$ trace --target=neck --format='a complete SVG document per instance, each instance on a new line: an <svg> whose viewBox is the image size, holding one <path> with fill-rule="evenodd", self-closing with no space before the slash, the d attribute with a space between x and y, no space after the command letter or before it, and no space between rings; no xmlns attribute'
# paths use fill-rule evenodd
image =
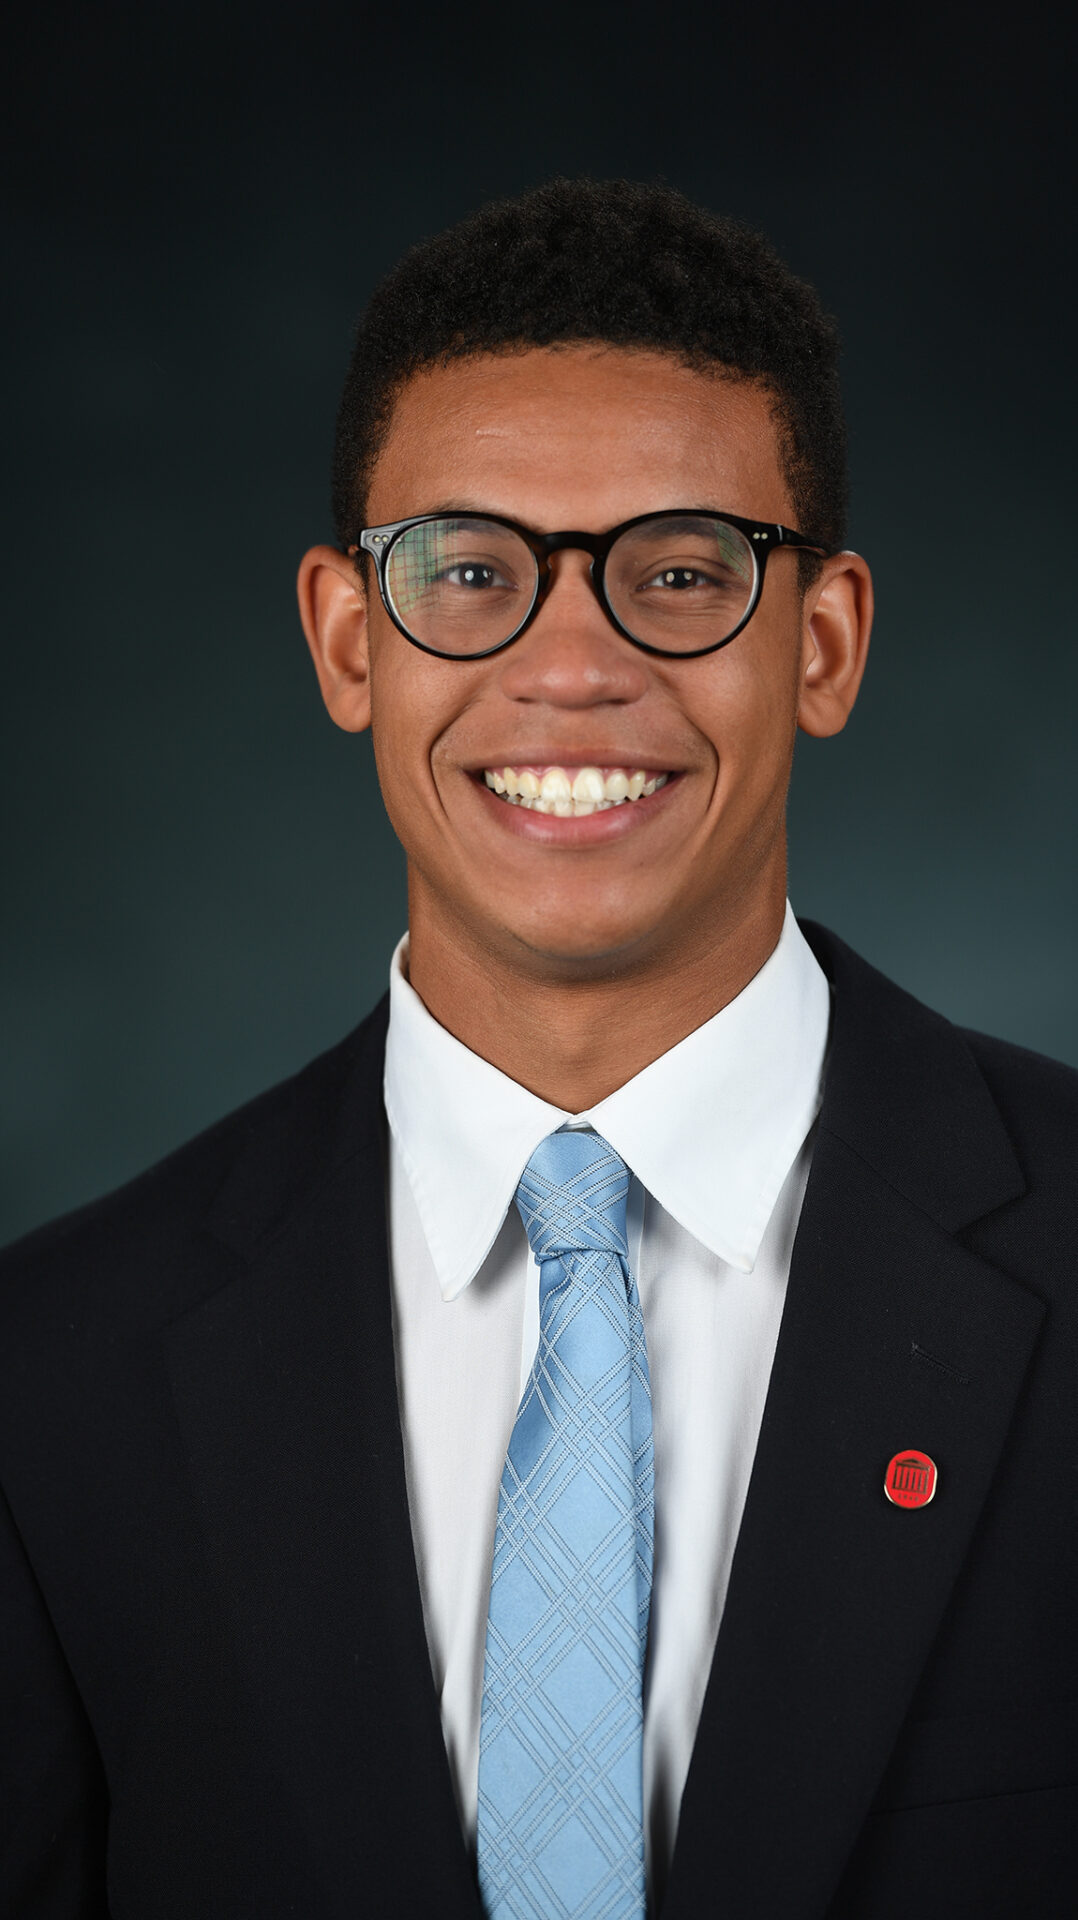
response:
<svg viewBox="0 0 1078 1920"><path fill-rule="evenodd" d="M409 978L431 1015L467 1047L539 1097L571 1114L588 1110L717 1013L744 989L773 952L781 933L785 903L785 873L781 883L718 926L700 930L699 937L585 972L531 964L477 943L466 928L454 927L451 938L421 906L410 887Z"/></svg>

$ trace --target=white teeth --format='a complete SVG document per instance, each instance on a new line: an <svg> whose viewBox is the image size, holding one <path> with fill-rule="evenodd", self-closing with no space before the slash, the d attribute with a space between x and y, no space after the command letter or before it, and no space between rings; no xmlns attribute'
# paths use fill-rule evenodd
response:
<svg viewBox="0 0 1078 1920"><path fill-rule="evenodd" d="M561 767L551 767L542 777L540 785L540 794L543 799L555 802L570 802L572 798L572 789L569 777Z"/></svg>
<svg viewBox="0 0 1078 1920"><path fill-rule="evenodd" d="M595 803L603 800L606 796L604 789L604 776L599 768L588 766L579 770L572 781L572 796L575 802Z"/></svg>
<svg viewBox="0 0 1078 1920"><path fill-rule="evenodd" d="M630 773L624 768L602 769L590 765L578 769L572 776L562 766L549 767L541 777L529 770L518 772L510 766L484 771L486 786L504 799L542 813L562 818L585 816L652 795L668 781L668 774L648 775L640 768Z"/></svg>

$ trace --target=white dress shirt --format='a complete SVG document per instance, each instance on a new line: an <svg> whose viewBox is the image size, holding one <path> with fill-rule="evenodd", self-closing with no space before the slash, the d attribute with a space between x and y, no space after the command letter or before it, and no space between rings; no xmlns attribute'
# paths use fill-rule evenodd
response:
<svg viewBox="0 0 1078 1920"><path fill-rule="evenodd" d="M536 1097L458 1041L433 1019L407 981L406 937L393 955L384 1098L390 1127L389 1214L396 1356L411 1521L429 1650L450 1766L466 1837L474 1844L484 1640L499 1486L510 1434L538 1340L538 1271L513 1200L523 1168L541 1139L565 1124L589 1125L606 1139L631 1169L628 1218L630 1258L637 1278L652 1386L655 1477L655 1559L644 1703L644 1810L649 1882L657 1894L665 1880L763 1412L821 1095L829 1021L829 987L788 906L780 939L765 965L731 1004L587 1112L573 1116Z"/></svg>

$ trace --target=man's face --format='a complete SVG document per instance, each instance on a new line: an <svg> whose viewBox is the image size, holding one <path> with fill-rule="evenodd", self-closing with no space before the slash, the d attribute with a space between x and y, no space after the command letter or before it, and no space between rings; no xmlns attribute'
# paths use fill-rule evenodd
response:
<svg viewBox="0 0 1078 1920"><path fill-rule="evenodd" d="M370 722L385 805L409 860L411 932L428 957L445 940L552 978L612 975L662 961L673 968L748 916L773 910L785 893L785 802L805 669L813 648L793 551L775 553L751 622L726 648L695 659L659 658L637 649L609 624L589 583L587 554L567 549L553 556L551 589L529 629L500 654L472 661L430 657L409 644L388 618L372 580L365 634L357 616L358 647L369 651ZM767 395L747 382L690 370L659 353L577 346L479 358L420 373L401 392L371 484L367 518L372 526L446 508L502 514L541 532L571 528L598 532L648 511L680 507L723 509L752 518L796 524ZM570 781L584 767L666 777L652 794L569 819L511 804L486 784L485 772L564 770Z"/></svg>

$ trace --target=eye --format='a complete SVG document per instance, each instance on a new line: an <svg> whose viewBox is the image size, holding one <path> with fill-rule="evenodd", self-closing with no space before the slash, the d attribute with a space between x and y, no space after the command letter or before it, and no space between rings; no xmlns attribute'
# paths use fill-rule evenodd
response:
<svg viewBox="0 0 1078 1920"><path fill-rule="evenodd" d="M682 565L663 569L651 579L641 583L644 588L657 587L681 590L717 584L713 577L693 568Z"/></svg>
<svg viewBox="0 0 1078 1920"><path fill-rule="evenodd" d="M740 591L743 583L730 577L725 568L701 567L683 562L665 565L654 573L649 573L640 579L635 591L639 593L657 593L664 598L671 595L712 595Z"/></svg>
<svg viewBox="0 0 1078 1920"><path fill-rule="evenodd" d="M497 586L507 587L511 583L493 567L476 561L462 561L445 570L438 578L445 584L477 591Z"/></svg>

